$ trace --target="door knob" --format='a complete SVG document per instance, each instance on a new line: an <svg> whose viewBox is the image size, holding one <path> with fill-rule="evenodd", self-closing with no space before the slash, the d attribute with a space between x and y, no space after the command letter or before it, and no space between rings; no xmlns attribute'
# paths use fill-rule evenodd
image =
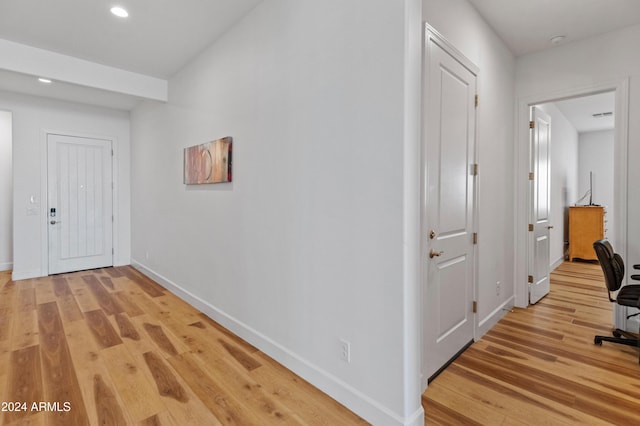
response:
<svg viewBox="0 0 640 426"><path fill-rule="evenodd" d="M553 225L549 225L548 227L547 225L547 229L552 229L555 227Z"/></svg>
<svg viewBox="0 0 640 426"><path fill-rule="evenodd" d="M61 223L60 221L52 220L50 222L51 225L55 225L57 223Z"/></svg>
<svg viewBox="0 0 640 426"><path fill-rule="evenodd" d="M445 253L442 251L436 251L432 249L431 249L429 253L429 257L432 258L441 256L441 255Z"/></svg>

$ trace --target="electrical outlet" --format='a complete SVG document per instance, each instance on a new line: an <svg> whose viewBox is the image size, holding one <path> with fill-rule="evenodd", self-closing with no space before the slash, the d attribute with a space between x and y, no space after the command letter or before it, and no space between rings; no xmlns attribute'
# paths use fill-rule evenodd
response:
<svg viewBox="0 0 640 426"><path fill-rule="evenodd" d="M496 295L499 296L500 296L501 288L501 283L502 282L498 281L496 283Z"/></svg>
<svg viewBox="0 0 640 426"><path fill-rule="evenodd" d="M340 359L348 363L350 363L351 358L350 349L350 342L347 341L343 339L339 339L339 341L340 347L339 345L340 353Z"/></svg>

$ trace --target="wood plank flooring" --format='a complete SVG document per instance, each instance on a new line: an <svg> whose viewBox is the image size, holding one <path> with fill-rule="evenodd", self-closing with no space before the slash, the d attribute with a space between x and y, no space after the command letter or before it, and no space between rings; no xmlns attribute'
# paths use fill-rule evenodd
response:
<svg viewBox="0 0 640 426"><path fill-rule="evenodd" d="M333 425L357 425L366 423L344 407L252 346L245 342L131 267L117 267L16 282L10 281L10 272L0 272L0 401L15 403L12 411L0 412L1 425L207 425L269 425L286 424Z"/></svg>
<svg viewBox="0 0 640 426"><path fill-rule="evenodd" d="M1 425L268 425L277 424L356 425L366 422L249 344L130 267L120 267L14 282L8 272L0 272L0 401L29 402L26 410L0 413ZM437 377L422 396L426 425L511 425L640 424L640 369L637 349L605 342L601 347L593 344L593 335L610 333L613 309L606 296L599 265L567 262L552 274L552 292L534 307L513 310ZM51 405L33 409L31 402L47 402Z"/></svg>
<svg viewBox="0 0 640 426"><path fill-rule="evenodd" d="M529 309L515 309L509 313L490 331L466 351L430 384L422 397L425 413L425 425L602 425L606 424L623 425L640 424L640 370L637 348L604 342L602 346L593 345L594 334L609 335L612 327L612 306L608 300L599 264L573 263L566 262L551 274L551 293Z"/></svg>

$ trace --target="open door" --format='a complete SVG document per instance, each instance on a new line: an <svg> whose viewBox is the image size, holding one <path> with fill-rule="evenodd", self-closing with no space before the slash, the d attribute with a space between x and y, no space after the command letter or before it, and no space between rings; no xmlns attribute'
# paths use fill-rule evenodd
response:
<svg viewBox="0 0 640 426"><path fill-rule="evenodd" d="M530 177L531 203L529 232L530 236L529 283L529 303L534 304L551 291L549 278L550 270L550 231L553 227L550 222L550 140L551 122L550 117L539 108L531 107L530 131L531 135L531 156L532 160Z"/></svg>

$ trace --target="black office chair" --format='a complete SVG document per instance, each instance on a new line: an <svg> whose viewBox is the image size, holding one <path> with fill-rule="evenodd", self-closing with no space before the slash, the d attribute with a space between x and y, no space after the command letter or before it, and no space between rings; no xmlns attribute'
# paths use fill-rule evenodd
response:
<svg viewBox="0 0 640 426"><path fill-rule="evenodd" d="M604 274L605 281L608 291L609 300L623 306L627 306L636 308L640 308L640 285L630 285L622 286L622 282L624 278L624 263L619 254L615 253L610 243L606 240L599 240L592 243ZM601 345L603 341L618 343L631 346L638 346L640 343L637 336L624 330L616 329L612 331L613 337L609 336L595 336L594 341L595 344ZM627 319L640 314L640 312L629 315ZM640 279L640 275L634 275L631 279ZM612 293L618 291L616 298L612 298Z"/></svg>

